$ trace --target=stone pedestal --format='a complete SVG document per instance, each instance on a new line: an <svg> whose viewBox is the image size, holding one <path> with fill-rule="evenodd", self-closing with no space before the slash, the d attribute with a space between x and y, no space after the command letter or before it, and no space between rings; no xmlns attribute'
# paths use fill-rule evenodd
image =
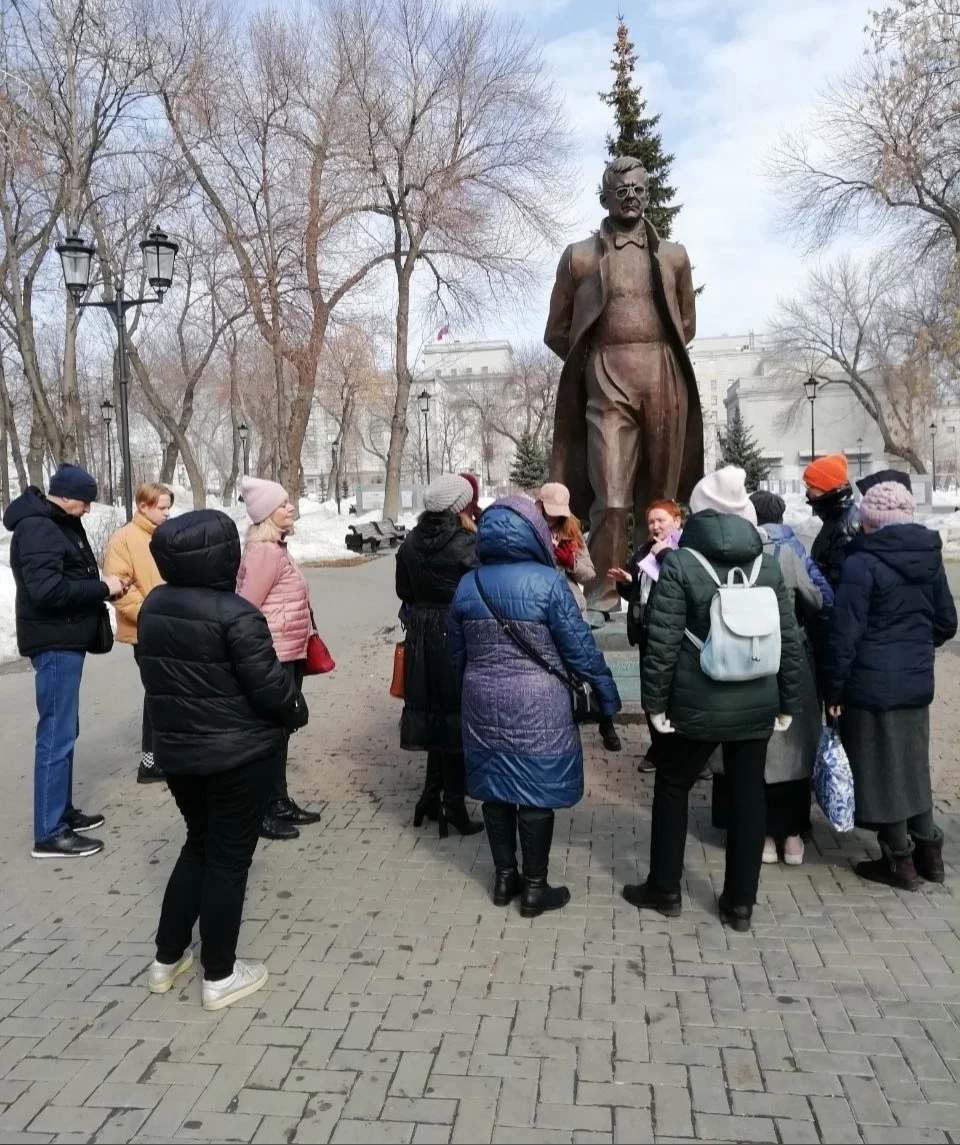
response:
<svg viewBox="0 0 960 1145"><path fill-rule="evenodd" d="M640 693L640 674L638 650L630 646L627 637L625 612L614 615L603 627L594 631L594 637L616 681L623 705L618 721L625 723L637 722L643 718Z"/></svg>

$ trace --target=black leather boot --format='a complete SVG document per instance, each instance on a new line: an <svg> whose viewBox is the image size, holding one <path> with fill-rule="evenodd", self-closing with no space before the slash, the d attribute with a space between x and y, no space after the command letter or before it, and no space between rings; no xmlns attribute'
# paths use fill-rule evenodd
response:
<svg viewBox="0 0 960 1145"><path fill-rule="evenodd" d="M270 813L276 818L298 826L316 823L321 820L321 813L307 810L301 807L288 795L280 799L276 800L270 809Z"/></svg>
<svg viewBox="0 0 960 1145"><path fill-rule="evenodd" d="M623 887L622 896L631 905L640 909L650 909L658 911L666 917L676 917L681 914L682 906L682 898L680 893L664 894L650 887L648 881L641 884L627 884Z"/></svg>
<svg viewBox="0 0 960 1145"><path fill-rule="evenodd" d="M439 754L443 794L440 802L439 829L439 838L446 838L448 834L448 824L453 826L462 835L472 835L483 830L483 823L470 818L465 805L465 762L462 752L445 751Z"/></svg>
<svg viewBox="0 0 960 1145"><path fill-rule="evenodd" d="M413 823L414 827L420 827L425 818L431 821L438 821L441 815L442 767L439 752L432 750L428 752L424 787L415 807Z"/></svg>
<svg viewBox="0 0 960 1145"><path fill-rule="evenodd" d="M599 725L599 730L605 749L611 752L618 752L622 750L622 744L611 717L600 718Z"/></svg>
<svg viewBox="0 0 960 1145"><path fill-rule="evenodd" d="M570 901L570 893L566 886L552 887L546 882L554 824L554 812L550 809L522 807L518 809L518 830L523 860L523 887L521 901L521 915L526 918L536 917L545 912L560 909Z"/></svg>
<svg viewBox="0 0 960 1145"><path fill-rule="evenodd" d="M484 823L470 818L463 795L450 795L444 793L442 803L441 837L446 837L446 833L442 828L448 824L452 825L461 835L468 836L484 831Z"/></svg>
<svg viewBox="0 0 960 1145"><path fill-rule="evenodd" d="M718 901L718 906L720 918L723 924L729 926L735 931L745 933L750 930L752 915L752 906L734 905L728 902L725 895L721 894Z"/></svg>
<svg viewBox="0 0 960 1145"><path fill-rule="evenodd" d="M300 832L291 822L278 818L268 810L263 819L260 831L260 837L270 840L281 841L289 841L299 838Z"/></svg>
<svg viewBox="0 0 960 1145"><path fill-rule="evenodd" d="M522 883L517 866L516 856L517 810L515 805L496 802L486 802L481 805L496 874L492 902L497 906L507 906L522 890Z"/></svg>

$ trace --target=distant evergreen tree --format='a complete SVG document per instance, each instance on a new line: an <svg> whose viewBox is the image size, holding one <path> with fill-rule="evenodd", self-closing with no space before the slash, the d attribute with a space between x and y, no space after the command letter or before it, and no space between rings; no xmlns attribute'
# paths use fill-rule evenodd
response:
<svg viewBox="0 0 960 1145"><path fill-rule="evenodd" d="M768 477L769 468L763 457L763 451L737 409L721 442L721 467L731 465L744 469L746 473L746 488L749 493L759 489L762 481Z"/></svg>
<svg viewBox="0 0 960 1145"><path fill-rule="evenodd" d="M532 434L526 433L521 437L517 447L514 462L509 476L512 483L522 489L530 490L538 488L546 482L548 474L548 464L546 455Z"/></svg>
<svg viewBox="0 0 960 1145"><path fill-rule="evenodd" d="M674 156L663 152L661 135L656 129L661 115L645 116L646 101L643 97L641 85L634 80L636 53L624 20L620 15L611 69L615 77L611 91L599 94L604 103L613 108L616 133L607 136L607 150L611 157L631 156L640 160L650 176L650 205L646 215L663 239L670 236L673 220L681 208L671 204L677 191L667 183Z"/></svg>

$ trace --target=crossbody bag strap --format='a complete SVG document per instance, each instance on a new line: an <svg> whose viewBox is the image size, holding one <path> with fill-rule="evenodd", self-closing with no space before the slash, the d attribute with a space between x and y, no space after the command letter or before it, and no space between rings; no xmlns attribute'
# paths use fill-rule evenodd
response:
<svg viewBox="0 0 960 1145"><path fill-rule="evenodd" d="M523 639L506 621L495 607L484 589L480 580L478 570L474 570L474 580L480 598L497 623L521 651L546 671L561 681L568 689L572 690L570 680L555 668Z"/></svg>

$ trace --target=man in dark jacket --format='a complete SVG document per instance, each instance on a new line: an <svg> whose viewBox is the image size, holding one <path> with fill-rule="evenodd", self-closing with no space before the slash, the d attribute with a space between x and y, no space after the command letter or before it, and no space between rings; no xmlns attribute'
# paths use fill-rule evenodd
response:
<svg viewBox="0 0 960 1145"><path fill-rule="evenodd" d="M154 759L165 777L187 826L187 839L166 887L157 936L157 958L150 969L149 990L162 994L192 963L192 930L199 917L204 973L203 1008L219 1009L258 990L268 978L265 966L235 958L248 871L271 790L272 762L285 743L287 733L307 724L307 711L302 695L279 663L264 614L234 591L241 558L237 526L224 513L203 509L171 519L155 531L150 548L165 584L151 591L138 617L139 664L154 735Z"/></svg>
<svg viewBox="0 0 960 1145"><path fill-rule="evenodd" d="M98 494L95 480L86 470L65 463L51 478L48 496L32 485L8 507L2 522L12 534L10 561L16 585L16 625L19 654L30 658L35 672L35 691L38 714L34 772L34 846L31 854L36 858L80 858L102 851L103 842L79 834L103 825L103 815L86 816L72 804L73 757L79 726L80 684L86 653L94 648L105 600L120 597L127 588L117 576L101 576L81 521Z"/></svg>
<svg viewBox="0 0 960 1145"><path fill-rule="evenodd" d="M807 498L813 512L822 522L822 528L812 544L810 554L835 592L838 585L848 546L861 530L849 477L848 465L845 455L835 454L816 459L804 470L803 479L807 488Z"/></svg>

